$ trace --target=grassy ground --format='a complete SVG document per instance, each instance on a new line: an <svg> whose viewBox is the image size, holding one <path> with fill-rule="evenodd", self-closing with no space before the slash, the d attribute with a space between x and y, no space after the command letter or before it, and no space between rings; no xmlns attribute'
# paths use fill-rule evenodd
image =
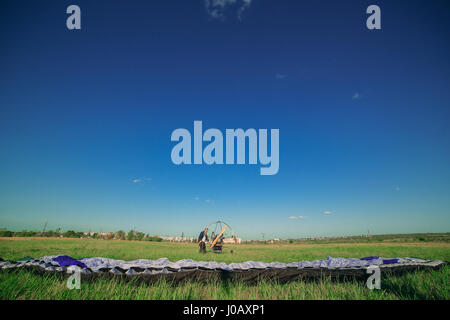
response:
<svg viewBox="0 0 450 320"><path fill-rule="evenodd" d="M51 274L43 276L24 271L12 272L0 272L0 299L7 299L446 299L450 298L450 288L449 284L450 266L437 271L422 271L408 274L398 277L382 277L382 290L368 290L363 283L354 282L336 283L324 278L316 282L297 281L289 284L261 283L252 286L241 283L213 282L205 283L192 282L177 286L162 282L151 286L129 282L101 279L91 282L83 282L80 290L67 290L65 282ZM318 259L323 259L329 256L338 257L361 257L368 256L403 257L407 256L450 261L450 246L449 242L363 243L313 244L309 243L295 244L251 244L228 246L223 254L209 253L205 255L198 254L198 247L194 244L118 241L66 239L36 239L0 238L0 257L6 260L16 260L26 256L38 257L46 255L66 254L76 258L99 256L123 260L168 258L173 261L188 258L196 260L209 260L222 261L227 263L253 260L270 262L274 261L287 262Z"/></svg>

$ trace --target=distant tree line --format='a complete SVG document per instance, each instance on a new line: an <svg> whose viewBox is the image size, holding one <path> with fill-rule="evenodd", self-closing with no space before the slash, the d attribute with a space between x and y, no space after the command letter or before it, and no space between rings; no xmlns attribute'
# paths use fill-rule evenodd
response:
<svg viewBox="0 0 450 320"><path fill-rule="evenodd" d="M0 237L49 237L72 238L85 238L94 239L117 240L126 240L149 241L154 241L158 242L162 241L162 238L155 236L151 236L142 232L131 230L127 233L122 230L115 232L79 232L72 230L70 230L63 232L59 229L55 230L49 230L44 232L34 231L25 230L17 232L8 230L4 228L0 228Z"/></svg>

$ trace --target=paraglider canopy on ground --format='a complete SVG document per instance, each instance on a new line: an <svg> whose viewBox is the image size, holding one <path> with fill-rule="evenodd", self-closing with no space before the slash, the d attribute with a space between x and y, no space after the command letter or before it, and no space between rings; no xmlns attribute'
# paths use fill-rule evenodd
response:
<svg viewBox="0 0 450 320"><path fill-rule="evenodd" d="M321 279L325 276L338 281L353 279L365 281L368 276L367 269L374 266L379 267L381 274L401 274L423 269L439 269L447 263L440 260L426 260L415 258L393 258L369 257L360 259L356 258L331 258L287 263L254 261L227 264L213 261L196 261L189 259L185 259L173 262L166 258L162 258L155 260L140 259L131 261L125 261L99 257L85 258L77 260L65 255L60 256L45 256L37 259L29 258L19 261L0 261L0 272L5 272L23 269L34 271L43 274L56 273L64 278L75 272L79 272L84 279L93 280L99 277L118 277L127 279L136 278L148 283L154 283L162 279L175 283L186 281L204 281L213 279L231 281L236 280L251 283L255 283L261 280L274 280L280 283L285 283L302 279Z"/></svg>

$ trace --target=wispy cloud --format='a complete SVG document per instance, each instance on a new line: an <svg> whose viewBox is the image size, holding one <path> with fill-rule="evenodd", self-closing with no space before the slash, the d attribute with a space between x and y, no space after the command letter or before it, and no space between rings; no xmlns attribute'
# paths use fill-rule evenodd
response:
<svg viewBox="0 0 450 320"><path fill-rule="evenodd" d="M301 219L306 219L306 217L304 216L290 216L287 218L294 220L294 219L298 219L303 220Z"/></svg>
<svg viewBox="0 0 450 320"><path fill-rule="evenodd" d="M277 73L275 76L276 79L281 80L285 79L287 76L288 75Z"/></svg>
<svg viewBox="0 0 450 320"><path fill-rule="evenodd" d="M240 20L241 20L244 12L250 7L252 0L205 0L205 7L208 14L210 18L220 20L225 20L227 16L232 14Z"/></svg>
<svg viewBox="0 0 450 320"><path fill-rule="evenodd" d="M205 202L209 204L213 203L214 201L211 199L206 199Z"/></svg>
<svg viewBox="0 0 450 320"><path fill-rule="evenodd" d="M332 213L332 211L327 211L329 210L325 211L322 213L326 215L331 215Z"/></svg>
<svg viewBox="0 0 450 320"><path fill-rule="evenodd" d="M197 195L195 198L194 196L194 200L197 201L200 199Z"/></svg>
<svg viewBox="0 0 450 320"><path fill-rule="evenodd" d="M135 184L143 183L144 182L148 182L152 180L151 178L135 178L131 180L133 181L132 182Z"/></svg>
<svg viewBox="0 0 450 320"><path fill-rule="evenodd" d="M353 100L360 99L361 98L361 94L357 92L353 94L352 98Z"/></svg>

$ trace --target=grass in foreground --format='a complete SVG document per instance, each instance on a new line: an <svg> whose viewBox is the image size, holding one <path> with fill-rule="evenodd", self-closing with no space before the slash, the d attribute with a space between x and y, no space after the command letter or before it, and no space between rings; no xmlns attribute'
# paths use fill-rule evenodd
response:
<svg viewBox="0 0 450 320"><path fill-rule="evenodd" d="M395 277L382 278L382 290L368 290L362 282L337 283L325 278L315 282L298 281L287 284L282 284L262 282L257 285L249 285L241 283L215 282L202 283L190 282L176 286L163 282L153 285L141 284L119 280L96 279L92 282L82 282L80 290L68 290L64 281L53 274L43 276L22 270L11 272L0 272L0 299L192 299L357 299L449 299L450 295L449 277L450 267L446 266L438 271L422 271ZM324 258L328 256L355 257L373 256L398 257L406 256L433 259L450 260L450 243L431 242L427 243L410 243L370 244L366 243L336 244L298 244L266 245L262 244L240 245L230 247L222 254L209 253L205 255L198 254L198 247L194 244L91 240L41 239L37 240L9 239L0 239L0 257L6 260L16 260L26 256L38 257L48 255L67 254L76 258L99 256L127 260L142 258L151 259L166 257L173 261L181 259L212 260L227 262L238 262L251 260L288 262Z"/></svg>
<svg viewBox="0 0 450 320"><path fill-rule="evenodd" d="M140 284L133 281L97 279L92 282L82 282L80 290L68 290L64 281L52 274L44 275L39 275L23 270L12 272L0 272L0 299L98 299L102 300L129 299L173 300L177 299L248 299L289 300L293 299L346 300L352 299L356 300L377 299L385 300L408 299L434 299L449 300L449 282L450 268L446 266L440 271L422 271L404 275L399 277L389 277L382 279L382 290L369 290L362 282L333 282L326 278L312 282L298 281L286 284L262 282L257 285L247 285L242 283L212 282L205 283L189 282L176 286L166 282L162 282L152 285Z"/></svg>

